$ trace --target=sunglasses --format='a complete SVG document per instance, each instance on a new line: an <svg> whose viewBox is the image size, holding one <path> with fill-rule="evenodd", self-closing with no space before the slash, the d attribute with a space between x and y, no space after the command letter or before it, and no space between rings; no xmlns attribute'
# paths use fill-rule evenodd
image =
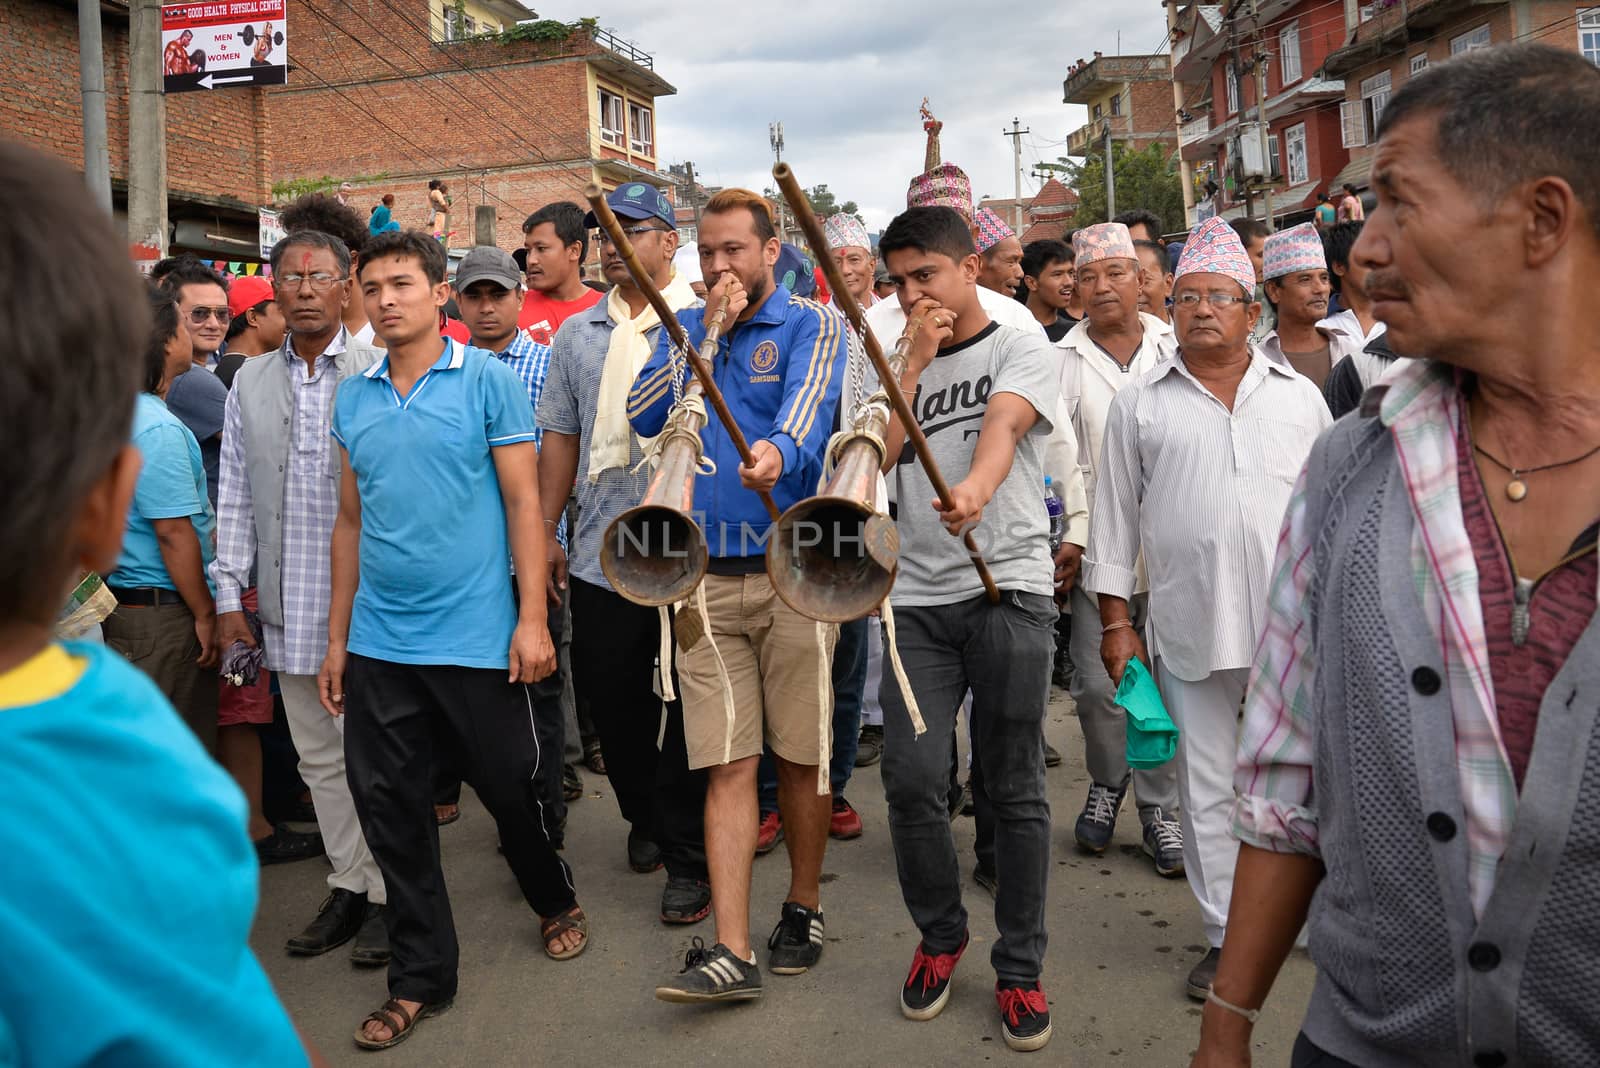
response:
<svg viewBox="0 0 1600 1068"><path fill-rule="evenodd" d="M210 318L215 318L218 323L225 326L229 323L232 317L230 310L226 307L216 307L196 306L189 311L188 319L191 324L198 326L202 325Z"/></svg>

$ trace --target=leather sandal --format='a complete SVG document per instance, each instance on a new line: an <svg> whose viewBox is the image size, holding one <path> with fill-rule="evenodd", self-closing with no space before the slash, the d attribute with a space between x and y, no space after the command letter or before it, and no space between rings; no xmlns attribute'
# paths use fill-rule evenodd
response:
<svg viewBox="0 0 1600 1068"><path fill-rule="evenodd" d="M451 1006L452 1001L421 1005L414 1017L397 999L389 998L383 1006L368 1015L354 1033L354 1042L360 1048L370 1050L380 1050L389 1048L405 1040L422 1020L442 1013ZM364 1033L367 1022L379 1022L390 1030L389 1039L377 1040L367 1038Z"/></svg>
<svg viewBox="0 0 1600 1068"><path fill-rule="evenodd" d="M558 961L572 959L584 952L589 942L587 920L580 906L575 905L563 913L541 920L540 931L546 956ZM576 948L559 951L552 951L551 944L569 931L575 931L582 935L582 940Z"/></svg>

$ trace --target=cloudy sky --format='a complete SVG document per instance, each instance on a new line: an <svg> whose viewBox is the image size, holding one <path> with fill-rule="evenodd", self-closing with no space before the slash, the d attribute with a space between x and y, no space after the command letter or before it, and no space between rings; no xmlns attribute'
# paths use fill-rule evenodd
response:
<svg viewBox="0 0 1600 1068"><path fill-rule="evenodd" d="M1014 185L1011 140L1001 134L1016 116L1031 133L1023 138L1024 196L1038 187L1027 172L1037 160L1052 161L1064 153L1066 134L1088 120L1083 107L1061 103L1061 85L1072 62L1102 52L1130 54L1150 53L1165 40L1164 11L1156 0L1112 4L1094 0L1047 0L1026 5L928 0L871 4L865 0L814 0L777 15L778 4L708 1L686 7L650 0L612 0L600 23L655 57L655 70L678 88L678 95L659 100L656 131L662 166L690 158L707 184L761 187L770 184L769 122L783 121L786 159L806 186L825 182L840 200L856 200L868 225L878 229L903 207L907 183L922 167L925 144L917 109L924 95L943 124L943 159L960 164L972 177L975 196L1011 197ZM594 6L581 0L529 0L542 17L572 20L592 13Z"/></svg>

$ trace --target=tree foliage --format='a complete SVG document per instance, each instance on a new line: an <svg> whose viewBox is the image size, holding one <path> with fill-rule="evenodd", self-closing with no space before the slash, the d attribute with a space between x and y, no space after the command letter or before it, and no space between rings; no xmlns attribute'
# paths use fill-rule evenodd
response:
<svg viewBox="0 0 1600 1068"><path fill-rule="evenodd" d="M1176 152L1168 153L1161 144L1153 144L1136 151L1114 142L1115 207L1119 213L1135 209L1150 210L1162 219L1163 232L1170 233L1185 230L1186 223L1178 156ZM1096 151L1080 162L1062 158L1059 169L1063 182L1078 192L1079 202L1074 222L1079 226L1109 221L1106 200L1104 154Z"/></svg>
<svg viewBox="0 0 1600 1068"><path fill-rule="evenodd" d="M533 20L514 24L495 36L502 42L538 40L549 41L564 41L574 33L583 30L592 31L598 27L598 20L593 17L580 19L570 23L554 19Z"/></svg>
<svg viewBox="0 0 1600 1068"><path fill-rule="evenodd" d="M814 214L820 219L839 213L854 215L858 213L858 205L853 201L837 202L836 197L825 183L816 185L805 192Z"/></svg>

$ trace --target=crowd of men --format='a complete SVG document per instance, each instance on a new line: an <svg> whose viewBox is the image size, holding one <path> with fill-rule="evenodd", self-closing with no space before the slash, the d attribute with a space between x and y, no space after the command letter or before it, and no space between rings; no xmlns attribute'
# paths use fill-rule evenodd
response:
<svg viewBox="0 0 1600 1068"><path fill-rule="evenodd" d="M1204 1008L1196 1066L1249 1064L1250 1032L1287 952L1307 934L1319 977L1292 1059L1295 1066L1595 1064L1597 824L1582 816L1600 797L1600 632L1595 623L1600 475L1600 353L1583 298L1600 272L1600 70L1567 52L1521 44L1477 51L1412 80L1389 101L1377 135L1370 214L1282 230L1212 219L1173 242L1146 211L1025 245L937 152L938 123L904 211L873 242L857 218L826 219L827 248L851 301L825 291L760 194L726 188L702 208L696 280L678 268L673 207L654 186L626 183L606 198L643 272L637 277L593 212L559 201L527 217L523 255L475 246L453 272L435 235L369 225L332 196L297 201L264 279L223 279L192 259L165 264L160 287L138 282L73 175L20 146L0 144L0 172L37 217L0 244L0 300L19 334L5 392L5 563L0 566L0 772L35 816L0 833L9 861L0 882L0 1047L26 1063L315 1064L246 945L259 865L327 854L329 897L287 950L388 968L388 999L354 1030L357 1046L387 1049L454 1002L460 960L438 843L466 781L482 801L552 961L576 958L595 937L561 847L585 733L595 734L637 873L665 870L659 920L711 926L655 995L671 1003L742 1002L764 994L751 907L774 919L763 964L778 976L826 966L821 874L828 840L862 833L844 793L854 766L880 760L901 894L919 937L899 999L906 1019L928 1022L948 1004L970 929L950 819L970 800L978 828L973 882L993 899L995 1006L1010 1049L1040 1050L1053 1034L1044 978L1052 833L1042 729L1053 676L1074 695L1091 783L1072 830L1077 849L1105 851L1130 790L1155 874L1187 878L1209 946L1185 984ZM767 571L773 517L819 492L846 437L876 405L881 476L866 503L899 528L894 586L870 618L825 623L797 611ZM669 609L637 603L607 573L607 528L645 496L655 459L687 433L695 440L692 505L709 561L693 592ZM281 707L319 834L265 818L263 733ZM1136 759L1129 693L1152 685L1179 735L1170 760ZM718 330L711 374L737 434L698 397L677 332L693 347ZM781 902L751 902L752 861L782 841L791 876ZM877 344L905 356L884 382L841 305L854 301ZM67 315L49 311L88 274L102 298ZM205 909L164 907L206 885ZM605 284L583 282L593 241Z"/></svg>

